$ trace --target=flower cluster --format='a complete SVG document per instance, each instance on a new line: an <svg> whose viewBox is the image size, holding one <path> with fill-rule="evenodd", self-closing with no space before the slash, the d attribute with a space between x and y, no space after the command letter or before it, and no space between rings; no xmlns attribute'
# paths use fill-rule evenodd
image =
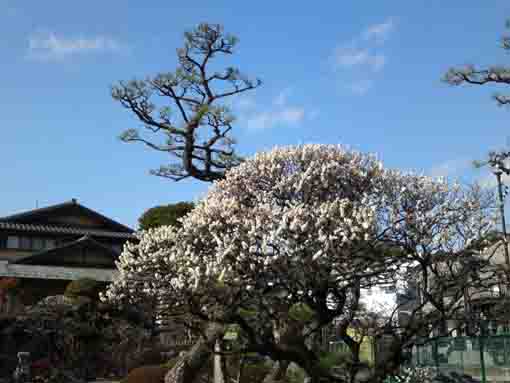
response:
<svg viewBox="0 0 510 383"><path fill-rule="evenodd" d="M347 305L356 312L359 299L359 289L391 284L403 276L398 271L417 262L424 264L446 253L456 255L493 227L479 192L423 176L385 169L375 157L332 145L305 145L296 147L276 148L268 153L260 153L228 172L224 180L216 182L205 198L183 219L181 228L165 227L138 233L139 242L125 247L118 263L120 277L111 286L103 298L120 301L143 301L150 297L203 319L215 320L226 313L255 306L258 313L264 312L274 315L275 310L286 310L298 303L305 303L316 313L322 313L330 319L348 311Z"/></svg>
<svg viewBox="0 0 510 383"><path fill-rule="evenodd" d="M414 367L410 368L403 368L400 374L394 378L397 383L433 383L435 377L436 377L437 373L434 368L426 367Z"/></svg>

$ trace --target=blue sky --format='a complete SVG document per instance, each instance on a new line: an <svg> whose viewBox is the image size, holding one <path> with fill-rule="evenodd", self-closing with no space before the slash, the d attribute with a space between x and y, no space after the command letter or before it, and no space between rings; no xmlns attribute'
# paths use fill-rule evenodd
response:
<svg viewBox="0 0 510 383"><path fill-rule="evenodd" d="M471 169L470 160L483 158L487 150L500 147L507 142L510 111L497 107L490 98L496 88L452 88L439 80L450 66L468 64L506 64L509 57L498 47L506 18L510 16L510 2L501 0L467 1L372 1L313 2L279 1L235 2L231 1L193 2L152 1L149 6L137 1L38 2L18 0L0 0L0 111L0 159L2 174L0 194L0 216L33 208L76 198L84 204L133 227L143 210L155 205L199 198L209 186L195 181L175 182L148 175L148 170L165 162L165 156L137 145L121 143L117 137L125 129L139 127L138 121L109 97L109 87L117 81L143 77L176 68L175 49L182 45L182 33L200 22L220 23L240 38L238 53L231 59L243 72L260 78L265 82L261 88L236 102L237 121L235 134L240 152L246 155L278 145L306 143L342 143L359 150L377 153L387 166L470 180L488 178L485 173Z"/></svg>

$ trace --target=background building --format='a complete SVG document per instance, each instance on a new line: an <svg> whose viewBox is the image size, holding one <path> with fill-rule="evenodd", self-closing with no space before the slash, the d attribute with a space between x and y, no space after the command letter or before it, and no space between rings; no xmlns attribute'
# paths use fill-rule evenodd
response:
<svg viewBox="0 0 510 383"><path fill-rule="evenodd" d="M75 198L70 201L0 218L0 279L11 281L4 283L9 289L3 292L0 302L0 312L7 312L14 309L14 296L18 303L31 304L47 295L62 294L69 281L78 279L87 278L106 282L112 279L116 269L115 262L121 252L123 245L127 240L135 239L132 229L78 203ZM0 290L2 285L0 280Z"/></svg>

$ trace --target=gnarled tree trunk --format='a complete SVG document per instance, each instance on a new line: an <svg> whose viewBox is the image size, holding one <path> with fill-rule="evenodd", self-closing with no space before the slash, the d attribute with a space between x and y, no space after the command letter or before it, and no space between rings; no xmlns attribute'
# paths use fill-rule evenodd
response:
<svg viewBox="0 0 510 383"><path fill-rule="evenodd" d="M206 365L214 347L215 342L222 337L225 331L225 327L223 325L216 323L210 323L205 330L204 334L192 347L184 356L180 357L175 366L169 371L165 377L165 383L190 383L194 381Z"/></svg>
<svg viewBox="0 0 510 383"><path fill-rule="evenodd" d="M271 369L271 370L265 377L263 381L263 383L276 383L281 381L285 378L287 369L289 365L289 362L285 361L280 361L282 362L276 362Z"/></svg>

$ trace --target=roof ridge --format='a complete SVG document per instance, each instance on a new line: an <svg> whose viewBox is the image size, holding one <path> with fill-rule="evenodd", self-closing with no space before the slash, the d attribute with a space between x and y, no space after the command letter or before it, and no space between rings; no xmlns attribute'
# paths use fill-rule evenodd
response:
<svg viewBox="0 0 510 383"><path fill-rule="evenodd" d="M66 225L67 226L62 226L50 224L41 224L23 223L4 221L0 220L0 228L17 230L28 231L48 232L52 233L93 235L126 238L135 238L134 233L119 231L115 231L102 229L98 229Z"/></svg>

